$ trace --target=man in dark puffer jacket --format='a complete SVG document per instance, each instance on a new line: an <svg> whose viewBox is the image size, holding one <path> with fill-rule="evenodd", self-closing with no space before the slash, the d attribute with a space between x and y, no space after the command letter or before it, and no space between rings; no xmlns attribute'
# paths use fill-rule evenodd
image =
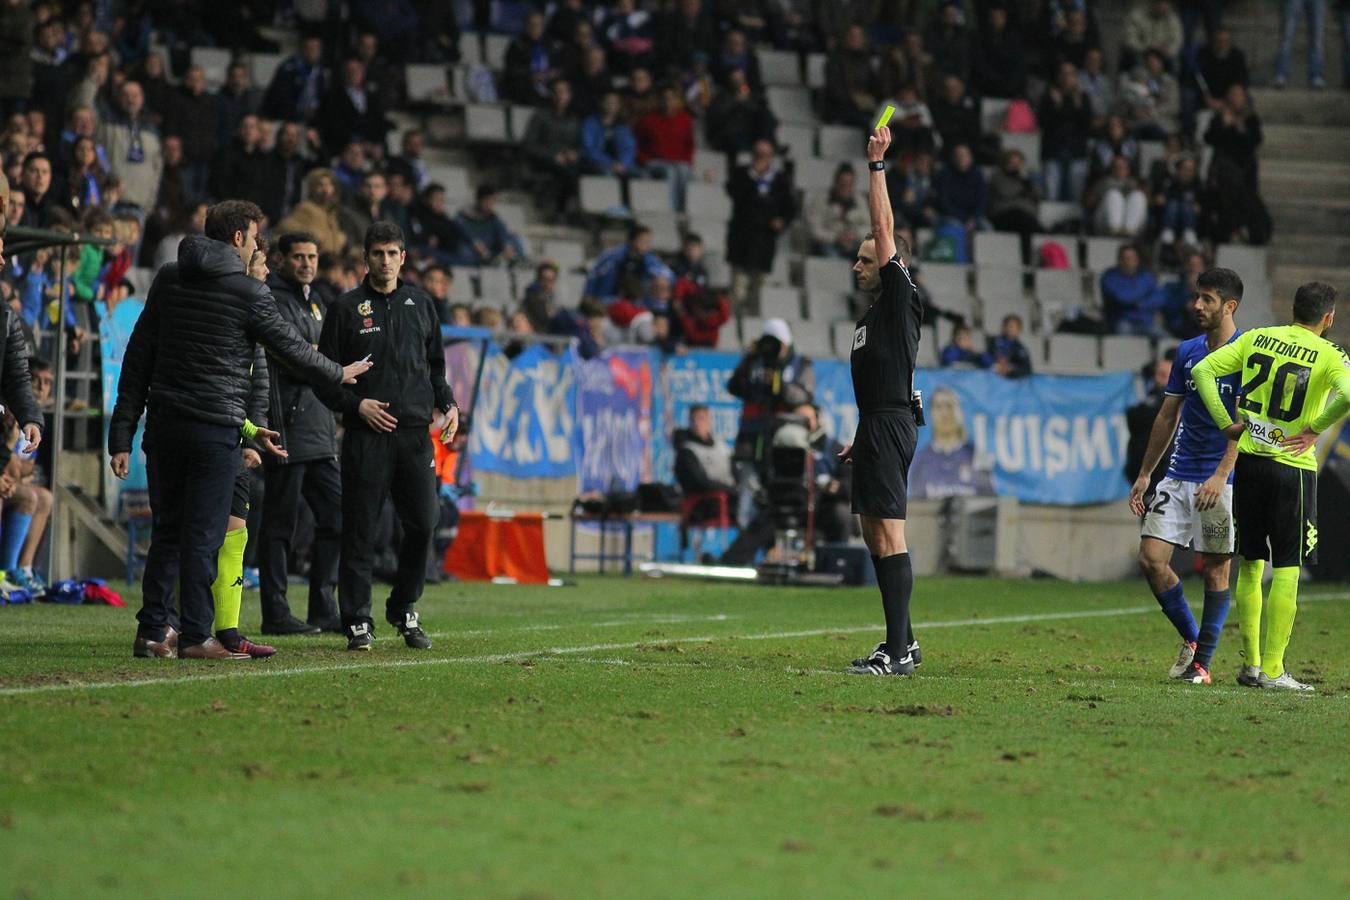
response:
<svg viewBox="0 0 1350 900"><path fill-rule="evenodd" d="M266 285L245 273L245 262L254 263L261 210L249 201L225 201L208 210L204 236L190 236L180 244L177 264L166 265L158 273L124 355L116 405L109 424L109 451L114 475L125 478L135 425L148 405L145 446L153 520L134 655L143 657L234 658L212 635L213 605L211 592L240 459L240 434L251 389L250 375L257 342L305 379L321 385L350 381L370 367L364 362L343 368L319 355L295 329L281 319ZM179 589L182 631L180 649L169 606L176 585ZM277 433L261 429L257 438L269 452L283 452L271 442Z"/></svg>

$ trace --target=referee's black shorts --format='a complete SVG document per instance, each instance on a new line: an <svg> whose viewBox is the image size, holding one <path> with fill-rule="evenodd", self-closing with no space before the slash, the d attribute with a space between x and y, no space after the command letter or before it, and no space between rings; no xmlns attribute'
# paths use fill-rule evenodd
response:
<svg viewBox="0 0 1350 900"><path fill-rule="evenodd" d="M230 514L233 517L246 520L249 516L251 495L254 481L254 473L241 463L234 485L231 503Z"/></svg>
<svg viewBox="0 0 1350 900"><path fill-rule="evenodd" d="M1244 453L1239 455L1234 475L1234 513L1236 522L1238 554L1247 559L1271 560L1274 567L1315 565L1317 561L1317 474L1315 470L1297 468L1267 457Z"/></svg>
<svg viewBox="0 0 1350 900"><path fill-rule="evenodd" d="M857 427L852 452L854 474L852 486L852 512L877 519L907 519L907 480L915 449L917 431L912 412L907 408L862 414Z"/></svg>

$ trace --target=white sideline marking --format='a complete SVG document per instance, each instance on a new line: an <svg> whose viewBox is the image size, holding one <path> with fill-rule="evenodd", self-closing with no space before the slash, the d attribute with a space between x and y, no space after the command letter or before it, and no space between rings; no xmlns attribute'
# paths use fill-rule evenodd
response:
<svg viewBox="0 0 1350 900"><path fill-rule="evenodd" d="M244 678L277 677L334 672L402 668L442 665L494 663L550 656L575 655L633 649L648 641L625 642L546 648L516 652L459 657L404 659L279 668L268 664L230 663L232 671L173 677L97 682L69 682L20 687L0 688L0 696L14 696L80 690L102 690L219 681ZM1018 615L916 623L922 629L965 627L1135 615L1156 612L1156 606ZM751 634L707 635L664 639L661 644L685 644L729 640L771 640L880 631L878 624L871 625ZM1350 592L1303 598L1302 603L1350 599Z"/></svg>
<svg viewBox="0 0 1350 900"><path fill-rule="evenodd" d="M672 615L668 616L654 616L636 615L629 618L591 623L547 624L459 631L427 632L432 637L466 637L508 633L553 631L577 628L598 628L621 627L627 625L654 624L677 624L699 622L717 622L726 621L737 617L724 614L703 616ZM375 640L396 640L398 636L394 635Z"/></svg>

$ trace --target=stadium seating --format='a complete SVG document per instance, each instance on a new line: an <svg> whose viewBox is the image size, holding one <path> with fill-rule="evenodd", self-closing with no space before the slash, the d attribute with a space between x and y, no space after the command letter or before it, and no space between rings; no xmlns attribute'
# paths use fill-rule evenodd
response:
<svg viewBox="0 0 1350 900"><path fill-rule="evenodd" d="M586 260L586 250L585 245L577 241L545 238L540 242L539 249L540 256L545 259L552 259L563 271L577 269L584 267Z"/></svg>
<svg viewBox="0 0 1350 900"><path fill-rule="evenodd" d="M776 132L777 142L780 147L785 148L788 155L795 161L803 160L815 156L816 132L814 127L803 125L784 124L779 126Z"/></svg>
<svg viewBox="0 0 1350 900"><path fill-rule="evenodd" d="M796 349L801 353L812 358L827 358L834 355L834 348L832 342L830 322L818 322L806 320L789 321Z"/></svg>
<svg viewBox="0 0 1350 900"><path fill-rule="evenodd" d="M810 92L806 87L771 86L765 87L769 110L783 123L798 123L810 125L815 123L816 116L811 104Z"/></svg>
<svg viewBox="0 0 1350 900"><path fill-rule="evenodd" d="M819 321L828 321L849 318L850 314L849 301L849 294L843 291L824 289L815 289L808 287L806 293L807 317L812 320Z"/></svg>
<svg viewBox="0 0 1350 900"><path fill-rule="evenodd" d="M1049 335L1046 341L1046 356L1044 360L1045 367L1061 373L1078 374L1097 371L1099 367L1099 351L1098 340L1095 336L1075 334L1063 334L1058 333Z"/></svg>
<svg viewBox="0 0 1350 900"><path fill-rule="evenodd" d="M671 193L669 183L663 180L641 179L634 179L629 182L629 194L630 206L634 213L640 215L651 213L671 213ZM643 224L647 224L645 216Z"/></svg>
<svg viewBox="0 0 1350 900"><path fill-rule="evenodd" d="M483 37L483 62L486 66L494 71L499 71L503 68L507 50L513 38L508 34L487 33Z"/></svg>
<svg viewBox="0 0 1350 900"><path fill-rule="evenodd" d="M857 128L835 125L822 125L817 135L819 157L856 160L862 156L866 145L863 133Z"/></svg>
<svg viewBox="0 0 1350 900"><path fill-rule="evenodd" d="M760 312L764 318L775 317L786 319L790 321L800 319L802 315L801 308L801 296L798 289L766 286L761 289L760 298Z"/></svg>
<svg viewBox="0 0 1350 900"><path fill-rule="evenodd" d="M801 74L798 56L795 52L765 49L760 49L757 54L762 80L767 85L797 86L801 84Z"/></svg>
<svg viewBox="0 0 1350 900"><path fill-rule="evenodd" d="M233 52L225 48L199 46L191 48L190 55L191 64L199 67L203 70L208 88L213 91L219 89L225 82L229 66L233 58Z"/></svg>
<svg viewBox="0 0 1350 900"><path fill-rule="evenodd" d="M1103 337L1101 343L1101 366L1107 370L1136 370L1154 356L1152 342L1148 337L1124 335L1109 335Z"/></svg>
<svg viewBox="0 0 1350 900"><path fill-rule="evenodd" d="M851 288L853 284L852 261L845 259L829 257L807 256L804 263L803 285L808 290L819 289L827 291L845 291Z"/></svg>
<svg viewBox="0 0 1350 900"><path fill-rule="evenodd" d="M691 218L721 222L725 223L730 220L732 212L732 204L722 185L699 183L695 182L688 185L686 196L686 209Z"/></svg>
<svg viewBox="0 0 1350 900"><path fill-rule="evenodd" d="M508 130L513 140L519 142L523 140L531 120L537 111L535 108L521 105L511 105L508 110Z"/></svg>
<svg viewBox="0 0 1350 900"><path fill-rule="evenodd" d="M827 62L827 56L823 53L809 53L806 58L806 86L813 90L822 90L825 85L825 73Z"/></svg>
<svg viewBox="0 0 1350 900"><path fill-rule="evenodd" d="M446 104L450 97L450 87L447 81L447 70L445 66L436 64L408 64L405 69L405 79L408 101L417 104ZM255 75L255 83L267 83L259 82Z"/></svg>
<svg viewBox="0 0 1350 900"><path fill-rule="evenodd" d="M467 138L471 143L482 144L502 144L510 142L507 120L506 107L484 104L467 104L464 109L466 134Z"/></svg>
<svg viewBox="0 0 1350 900"><path fill-rule="evenodd" d="M1005 232L981 231L974 234L973 255L976 264L983 265L1019 267L1023 264L1020 239L1017 234Z"/></svg>
<svg viewBox="0 0 1350 900"><path fill-rule="evenodd" d="M1084 240L1084 266L1098 275L1115 266L1121 245L1126 242L1121 239L1114 237L1089 237Z"/></svg>
<svg viewBox="0 0 1350 900"><path fill-rule="evenodd" d="M581 176L579 183L580 204L582 211L594 215L610 215L623 206L620 181L611 177L599 175Z"/></svg>
<svg viewBox="0 0 1350 900"><path fill-rule="evenodd" d="M725 259L727 225L725 220L691 217L687 219L686 230L701 235L706 254L711 255L715 254Z"/></svg>

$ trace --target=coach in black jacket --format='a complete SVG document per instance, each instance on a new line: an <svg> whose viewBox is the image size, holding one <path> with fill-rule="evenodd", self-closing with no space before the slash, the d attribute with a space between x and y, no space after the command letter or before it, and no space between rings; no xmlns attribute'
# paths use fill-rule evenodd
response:
<svg viewBox="0 0 1350 900"><path fill-rule="evenodd" d="M339 599L350 650L370 650L372 637L371 596L374 527L385 500L391 498L403 528L396 581L386 605L386 619L397 628L409 647L426 650L431 645L413 608L423 589L431 536L439 518L436 471L428 431L435 417L442 416L441 441L449 443L458 424L458 414L446 376L444 353L436 304L427 294L397 278L406 258L404 232L391 222L377 222L367 230L364 243L369 275L359 287L341 296L330 309L320 337L320 352L341 364L371 358L375 367L352 388L325 386L315 392L344 418L345 431L341 455L343 533L339 574Z"/></svg>
<svg viewBox="0 0 1350 900"><path fill-rule="evenodd" d="M263 633L268 634L299 634L341 629L335 593L340 537L342 532L340 471L337 462L338 448L334 415L315 395L311 386L272 357L269 420L288 456L267 456L265 463L264 500L259 541L259 561ZM277 244L283 261L267 282L281 316L309 342L317 347L325 314L323 302L311 286L318 273L318 242L314 236L301 231L281 235ZM302 502L309 505L316 523L310 563L307 623L292 615L287 598L287 575L292 543Z"/></svg>
<svg viewBox="0 0 1350 900"><path fill-rule="evenodd" d="M166 265L158 273L125 352L116 403L109 425L109 450L113 474L124 479L136 423L149 407L144 441L153 520L134 655L148 657L233 658L212 636L214 606L211 592L240 458L240 431L247 412L256 341L310 381L335 385L366 370L365 365L344 369L324 358L278 315L267 287L245 273L245 260L252 261L257 247L257 224L264 216L255 204L243 201L224 201L208 210L204 236L188 236L179 247L177 264ZM169 605L178 585L181 610L181 648L170 625ZM260 433L264 445L274 447L275 432Z"/></svg>

